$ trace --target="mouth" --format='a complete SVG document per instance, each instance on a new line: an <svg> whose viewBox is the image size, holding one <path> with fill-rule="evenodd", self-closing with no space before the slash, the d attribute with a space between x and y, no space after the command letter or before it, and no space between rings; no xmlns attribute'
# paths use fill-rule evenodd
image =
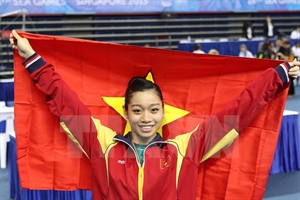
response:
<svg viewBox="0 0 300 200"><path fill-rule="evenodd" d="M141 125L139 126L142 132L151 132L151 131L154 126L155 125Z"/></svg>

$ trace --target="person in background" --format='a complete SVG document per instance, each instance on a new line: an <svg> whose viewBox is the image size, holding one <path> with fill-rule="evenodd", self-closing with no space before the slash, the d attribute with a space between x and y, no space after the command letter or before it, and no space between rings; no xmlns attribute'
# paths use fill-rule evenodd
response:
<svg viewBox="0 0 300 200"><path fill-rule="evenodd" d="M290 41L288 40L284 40L282 46L278 51L277 54L278 59L280 60L284 60L286 61L295 59L291 49L290 45ZM290 98L294 97L295 93L295 90L294 83L295 82L291 81L288 93L288 98Z"/></svg>
<svg viewBox="0 0 300 200"><path fill-rule="evenodd" d="M201 54L205 54L205 53L201 48L201 44L198 43L197 45L196 43L193 53Z"/></svg>
<svg viewBox="0 0 300 200"><path fill-rule="evenodd" d="M269 42L269 47L274 53L275 55L279 49L282 45L282 38L280 37L279 36L276 40L275 44L274 44L273 40L265 39L267 40L261 41L258 45L258 47L257 52L261 52L262 50L262 45L263 47L264 43Z"/></svg>
<svg viewBox="0 0 300 200"><path fill-rule="evenodd" d="M257 58L270 59L275 59L276 55L272 50L271 47L272 49L272 45L271 43L273 42L269 41L265 41L261 46L261 48L259 52L258 52L256 56Z"/></svg>
<svg viewBox="0 0 300 200"><path fill-rule="evenodd" d="M248 22L244 22L243 24L242 33L242 38L252 39L254 37L254 33L253 29L252 24L249 20Z"/></svg>
<svg viewBox="0 0 300 200"><path fill-rule="evenodd" d="M278 36L278 31L276 27L272 21L271 17L269 16L266 17L266 22L264 24L263 29L264 37L267 38L275 38L273 37Z"/></svg>
<svg viewBox="0 0 300 200"><path fill-rule="evenodd" d="M216 55L220 55L218 51L219 50L214 49L210 49L208 53L209 54Z"/></svg>
<svg viewBox="0 0 300 200"><path fill-rule="evenodd" d="M298 26L291 32L290 39L300 39L300 26Z"/></svg>
<svg viewBox="0 0 300 200"><path fill-rule="evenodd" d="M299 62L300 60L300 42L296 42L292 47L291 49L294 56ZM299 75L297 78L296 85L300 85L300 80Z"/></svg>
<svg viewBox="0 0 300 200"><path fill-rule="evenodd" d="M277 52L277 56L279 60L292 60L293 58L293 56L290 45L290 41L288 40L284 40L282 44L282 45Z"/></svg>
<svg viewBox="0 0 300 200"><path fill-rule="evenodd" d="M279 38L276 38L275 45L273 43L273 46L271 48L272 51L275 55L275 59L278 60L279 59L277 55L277 53L282 46L283 42L282 38L281 37L277 37Z"/></svg>
<svg viewBox="0 0 300 200"><path fill-rule="evenodd" d="M295 42L295 43L291 48L291 49L293 56L299 60L300 58L300 42Z"/></svg>
<svg viewBox="0 0 300 200"><path fill-rule="evenodd" d="M252 53L248 50L246 45L245 44L241 44L240 47L239 57L244 57L253 58L254 57Z"/></svg>
<svg viewBox="0 0 300 200"><path fill-rule="evenodd" d="M275 44L275 48L277 49L277 52L282 45L283 41L283 39L281 37L277 37L279 38L276 38Z"/></svg>

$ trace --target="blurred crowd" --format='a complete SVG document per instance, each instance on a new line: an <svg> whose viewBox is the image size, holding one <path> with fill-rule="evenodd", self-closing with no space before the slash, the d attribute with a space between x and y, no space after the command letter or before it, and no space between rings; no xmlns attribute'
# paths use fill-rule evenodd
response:
<svg viewBox="0 0 300 200"><path fill-rule="evenodd" d="M252 57L269 59L286 60L291 60L295 58L300 58L300 42L295 42L295 44L291 46L290 43L290 39L300 39L300 25L296 27L290 34L289 36L285 36L282 32L280 32L276 26L272 21L271 17L267 16L262 28L263 33L265 41L260 43L257 50L257 53L254 54L248 50L246 44L241 44L238 56L243 57L247 57L252 58ZM254 38L255 34L252 25L252 23L247 21L243 23L242 33L241 37L250 40ZM201 48L201 44L196 44L195 48L193 52L196 53L205 53ZM219 54L217 49L212 49L207 53L212 54Z"/></svg>
<svg viewBox="0 0 300 200"><path fill-rule="evenodd" d="M300 26L296 26L294 30L287 36L280 32L276 26L272 21L271 17L267 16L262 28L263 33L264 37L264 41L259 44L257 48L257 52L254 54L248 50L246 44L241 44L238 57L259 58L263 59L286 60L294 60L295 58L300 60ZM242 33L241 37L251 41L255 36L251 22L244 22L242 30ZM201 44L196 44L193 53L198 53L202 54L206 53L201 48ZM292 82L289 92L289 97L294 97L294 83ZM219 55L218 49L212 49L207 52L209 54L214 54ZM289 44L291 39L299 39L299 41L296 41L293 45Z"/></svg>

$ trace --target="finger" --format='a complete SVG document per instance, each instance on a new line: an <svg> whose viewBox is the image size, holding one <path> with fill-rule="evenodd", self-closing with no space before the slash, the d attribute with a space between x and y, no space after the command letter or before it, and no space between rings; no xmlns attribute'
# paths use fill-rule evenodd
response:
<svg viewBox="0 0 300 200"><path fill-rule="evenodd" d="M21 38L20 37L14 30L10 33L10 37L9 40L10 44L13 49L17 49L17 41L16 37L17 37ZM16 36L15 38L15 36L13 32L15 32Z"/></svg>
<svg viewBox="0 0 300 200"><path fill-rule="evenodd" d="M297 67L296 73L299 74L299 67Z"/></svg>
<svg viewBox="0 0 300 200"><path fill-rule="evenodd" d="M289 75L293 77L297 78L297 77L299 74L299 67L298 66L294 68L293 68L289 71Z"/></svg>
<svg viewBox="0 0 300 200"><path fill-rule="evenodd" d="M288 71L291 72L298 72L299 71L299 67L297 66L296 66L292 68Z"/></svg>
<svg viewBox="0 0 300 200"><path fill-rule="evenodd" d="M15 41L12 39L10 39L10 45L13 49L17 49L16 41Z"/></svg>
<svg viewBox="0 0 300 200"><path fill-rule="evenodd" d="M13 43L13 38L11 36L9 39L10 44L12 45Z"/></svg>
<svg viewBox="0 0 300 200"><path fill-rule="evenodd" d="M14 49L18 49L17 46L18 45L13 44L10 46Z"/></svg>
<svg viewBox="0 0 300 200"><path fill-rule="evenodd" d="M293 63L298 63L299 65L300 62L295 58L293 61Z"/></svg>
<svg viewBox="0 0 300 200"><path fill-rule="evenodd" d="M292 67L299 67L300 66L300 62L298 61L295 62L294 60L294 66Z"/></svg>
<svg viewBox="0 0 300 200"><path fill-rule="evenodd" d="M297 75L298 74L297 71L293 71L289 72L289 75L295 75L296 74Z"/></svg>
<svg viewBox="0 0 300 200"><path fill-rule="evenodd" d="M12 33L11 31L9 38L9 41L11 41L15 38L14 37Z"/></svg>
<svg viewBox="0 0 300 200"><path fill-rule="evenodd" d="M297 73L291 72L290 71L289 76L293 76L292 77L296 75L297 75Z"/></svg>
<svg viewBox="0 0 300 200"><path fill-rule="evenodd" d="M22 38L15 30L12 30L12 34L15 39L18 40Z"/></svg>
<svg viewBox="0 0 300 200"><path fill-rule="evenodd" d="M296 66L299 66L300 64L300 62L296 60L292 61L294 62L289 63L292 69L293 68Z"/></svg>
<svg viewBox="0 0 300 200"><path fill-rule="evenodd" d="M298 76L298 73L294 72L290 72L292 73L289 73L289 77L290 76L294 78Z"/></svg>

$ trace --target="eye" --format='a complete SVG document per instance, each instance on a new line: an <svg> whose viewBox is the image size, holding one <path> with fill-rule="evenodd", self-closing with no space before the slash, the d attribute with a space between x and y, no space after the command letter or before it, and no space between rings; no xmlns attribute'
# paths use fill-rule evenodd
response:
<svg viewBox="0 0 300 200"><path fill-rule="evenodd" d="M141 110L139 109L135 109L131 111L136 114L142 113L141 112Z"/></svg>
<svg viewBox="0 0 300 200"><path fill-rule="evenodd" d="M152 108L151 111L152 113L156 113L160 110L157 108Z"/></svg>

